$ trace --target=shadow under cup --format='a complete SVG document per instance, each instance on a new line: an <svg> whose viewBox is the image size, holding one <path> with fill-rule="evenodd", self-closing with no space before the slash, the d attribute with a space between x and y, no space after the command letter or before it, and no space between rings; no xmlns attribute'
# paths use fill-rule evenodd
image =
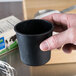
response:
<svg viewBox="0 0 76 76"><path fill-rule="evenodd" d="M51 55L51 51L45 51L45 52L40 50L40 48L39 47L41 42L46 39L52 35L53 27L52 23L49 22L44 20L36 19L30 19L32 20L28 20L18 23L14 28L14 29L16 32L16 34L18 42L19 49L21 61L25 64L32 66L35 66L42 65L49 61L49 60L51 56L49 55Z"/></svg>

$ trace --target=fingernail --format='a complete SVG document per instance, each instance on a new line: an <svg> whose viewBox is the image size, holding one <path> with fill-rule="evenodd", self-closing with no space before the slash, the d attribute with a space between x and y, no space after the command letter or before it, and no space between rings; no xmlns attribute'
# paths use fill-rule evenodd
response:
<svg viewBox="0 0 76 76"><path fill-rule="evenodd" d="M47 41L42 42L40 45L40 49L43 51L47 51L48 50L48 46L46 42Z"/></svg>
<svg viewBox="0 0 76 76"><path fill-rule="evenodd" d="M63 49L64 52L69 54L70 53L72 52L72 49L64 48Z"/></svg>
<svg viewBox="0 0 76 76"><path fill-rule="evenodd" d="M74 42L74 45L76 45L76 42Z"/></svg>
<svg viewBox="0 0 76 76"><path fill-rule="evenodd" d="M70 54L72 51L73 50L63 50L64 52Z"/></svg>

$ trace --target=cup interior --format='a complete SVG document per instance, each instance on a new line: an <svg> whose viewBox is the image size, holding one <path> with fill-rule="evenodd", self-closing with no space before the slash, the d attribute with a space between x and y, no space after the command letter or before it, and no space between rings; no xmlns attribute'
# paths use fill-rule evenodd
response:
<svg viewBox="0 0 76 76"><path fill-rule="evenodd" d="M15 31L22 34L31 35L36 35L34 34L38 35L36 34L42 34L47 32L51 30L52 30L53 26L50 22L44 20L36 19L30 19L32 20L28 20L18 23L15 27Z"/></svg>

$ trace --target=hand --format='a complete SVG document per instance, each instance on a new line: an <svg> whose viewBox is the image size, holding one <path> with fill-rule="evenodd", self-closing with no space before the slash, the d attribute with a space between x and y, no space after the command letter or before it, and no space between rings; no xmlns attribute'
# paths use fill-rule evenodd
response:
<svg viewBox="0 0 76 76"><path fill-rule="evenodd" d="M53 23L55 28L54 27L54 31L59 32L59 34L54 35L43 41L40 45L40 49L44 51L55 49L60 47L63 46L62 48L64 52L70 53L72 50L72 49L76 49L76 14L61 14L58 13L54 14L47 16L41 19L43 19Z"/></svg>

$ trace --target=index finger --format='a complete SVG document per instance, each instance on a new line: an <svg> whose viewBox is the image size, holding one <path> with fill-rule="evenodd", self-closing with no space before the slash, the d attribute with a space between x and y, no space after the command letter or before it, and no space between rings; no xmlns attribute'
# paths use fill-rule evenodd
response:
<svg viewBox="0 0 76 76"><path fill-rule="evenodd" d="M53 23L59 24L62 25L60 24L65 25L68 27L68 14L57 13L53 13L55 14L52 14L42 18L43 19Z"/></svg>

